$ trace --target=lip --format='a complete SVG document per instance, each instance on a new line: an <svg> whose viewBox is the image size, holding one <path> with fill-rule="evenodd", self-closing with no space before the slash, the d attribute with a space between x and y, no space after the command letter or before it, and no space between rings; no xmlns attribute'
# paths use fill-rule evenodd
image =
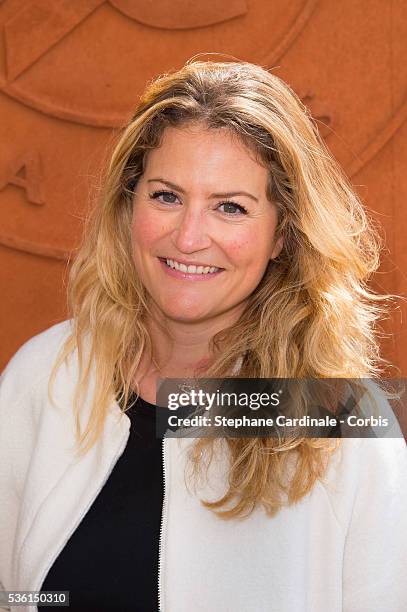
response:
<svg viewBox="0 0 407 612"><path fill-rule="evenodd" d="M216 272L205 274L197 274L182 272L173 268L169 267L166 263L162 258L158 258L159 262L165 273L174 278L179 278L177 279L196 281L196 282L213 280L219 276L224 270L223 268ZM188 264L191 265L199 265L197 264Z"/></svg>

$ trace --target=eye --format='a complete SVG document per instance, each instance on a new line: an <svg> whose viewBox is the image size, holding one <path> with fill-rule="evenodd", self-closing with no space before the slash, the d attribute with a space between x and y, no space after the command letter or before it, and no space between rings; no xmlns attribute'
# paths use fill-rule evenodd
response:
<svg viewBox="0 0 407 612"><path fill-rule="evenodd" d="M247 209L243 207L243 206L231 201L220 202L219 208L224 207L226 208L223 212L230 216L238 216L247 214Z"/></svg>
<svg viewBox="0 0 407 612"><path fill-rule="evenodd" d="M178 196L174 193L170 191L166 191L162 190L161 191L157 191L150 194L148 195L152 199L156 199L162 203L171 204L175 203L178 198Z"/></svg>

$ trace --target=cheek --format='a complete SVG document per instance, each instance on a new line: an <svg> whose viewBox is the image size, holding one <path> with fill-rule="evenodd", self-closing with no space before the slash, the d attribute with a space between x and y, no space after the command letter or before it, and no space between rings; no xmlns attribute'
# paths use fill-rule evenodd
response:
<svg viewBox="0 0 407 612"><path fill-rule="evenodd" d="M165 229L151 214L143 214L133 214L132 227L132 237L134 250L138 250L149 247L158 241L165 231Z"/></svg>
<svg viewBox="0 0 407 612"><path fill-rule="evenodd" d="M264 267L264 263L268 258L268 254L270 246L268 237L262 235L260 231L252 229L243 232L232 240L225 242L225 248L231 261L238 267L244 268L251 267L255 269Z"/></svg>
<svg viewBox="0 0 407 612"><path fill-rule="evenodd" d="M235 239L227 242L226 246L226 250L231 260L237 263L241 262L243 263L248 257L250 249L250 240L247 238L241 238L239 239Z"/></svg>

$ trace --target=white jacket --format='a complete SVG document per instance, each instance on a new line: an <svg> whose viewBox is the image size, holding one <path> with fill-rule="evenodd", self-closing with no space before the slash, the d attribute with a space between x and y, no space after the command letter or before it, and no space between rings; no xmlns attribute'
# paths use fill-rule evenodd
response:
<svg viewBox="0 0 407 612"><path fill-rule="evenodd" d="M310 494L294 506L284 508L272 519L261 508L244 520L223 521L201 505L198 496L188 491L184 484L185 450L192 440L166 439L163 445L165 490L160 547L159 591L162 612L371 612L404 612L407 608L406 570L407 566L407 455L403 438L386 439L343 439L339 451L333 456L324 483L318 482ZM27 342L12 359L2 376L0 391L0 578L4 590L38 590L53 563L99 493L126 445L129 433L130 420L113 402L100 441L80 460L75 460L73 454L75 440L72 397L77 378L77 357L59 370L54 390L55 408L47 397L48 377L56 355L69 330L69 321L53 327ZM216 500L226 485L224 462L213 463L208 484L199 494ZM36 610L35 606L10 608L19 612Z"/></svg>

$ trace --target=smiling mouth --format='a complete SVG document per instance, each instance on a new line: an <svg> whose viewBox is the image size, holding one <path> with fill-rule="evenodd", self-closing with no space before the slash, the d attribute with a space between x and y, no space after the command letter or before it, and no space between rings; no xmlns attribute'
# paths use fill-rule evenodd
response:
<svg viewBox="0 0 407 612"><path fill-rule="evenodd" d="M216 273L221 271L225 269L214 266L195 265L191 264L187 265L168 258L159 257L159 260L166 264L168 267L181 272L190 274L203 275Z"/></svg>

